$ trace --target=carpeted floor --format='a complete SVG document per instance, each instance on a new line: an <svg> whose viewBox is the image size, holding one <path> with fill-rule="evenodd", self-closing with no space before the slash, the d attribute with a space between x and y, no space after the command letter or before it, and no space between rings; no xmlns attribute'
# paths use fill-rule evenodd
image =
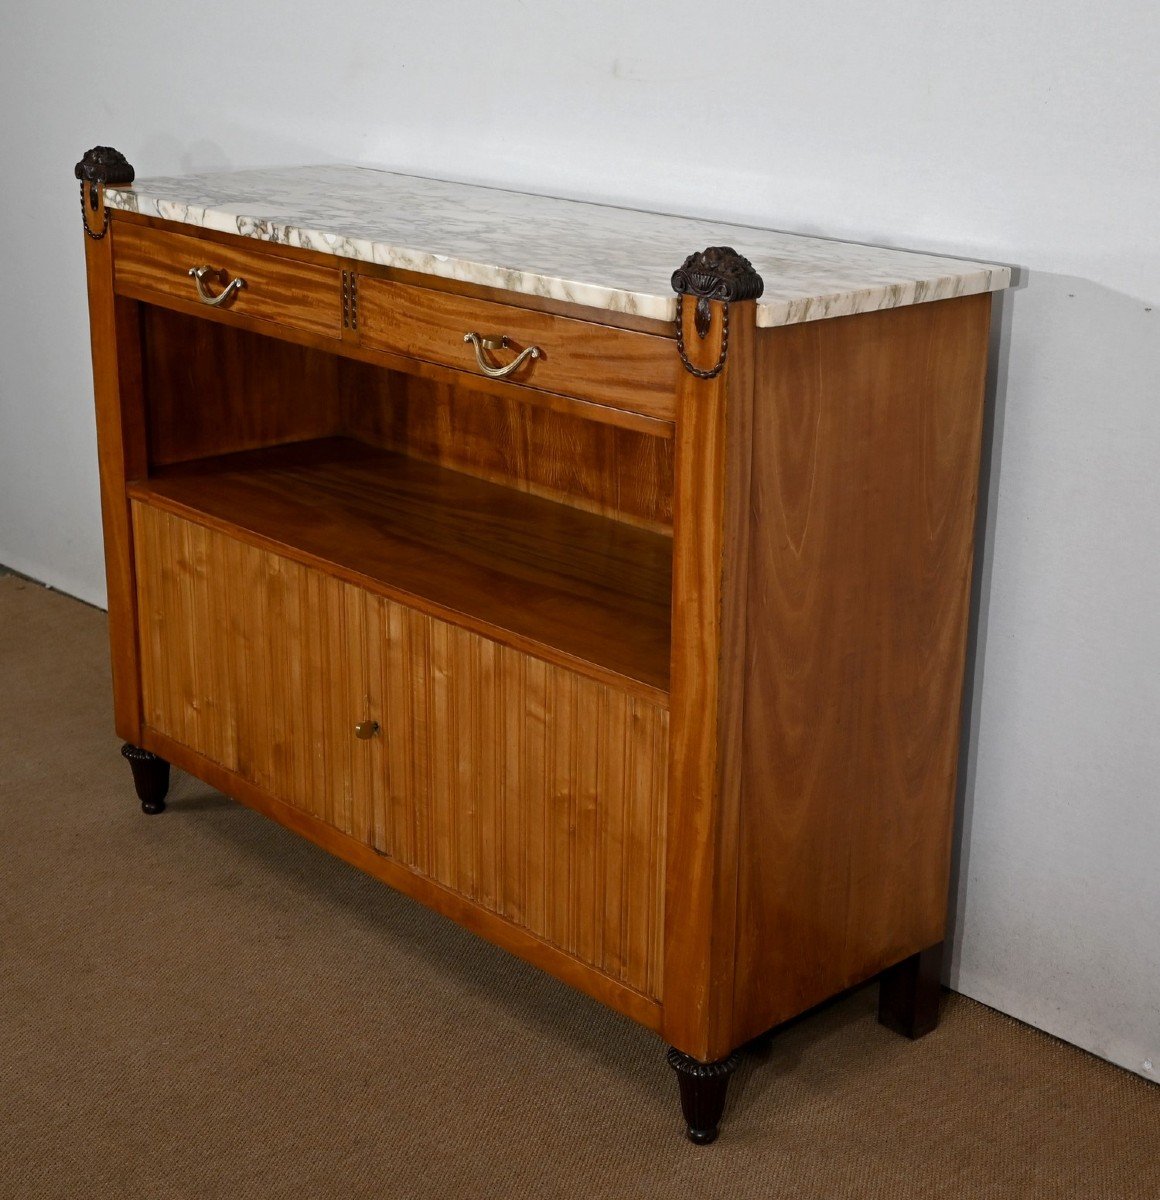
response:
<svg viewBox="0 0 1160 1200"><path fill-rule="evenodd" d="M0 578L0 1195L6 1200L116 1198L305 1198L762 1197L1149 1198L1159 1197L1160 1089L961 997L949 996L940 1030L912 1045L875 1024L873 988L864 989L786 1030L762 1057L749 1056L735 1080L720 1142L696 1149L680 1137L675 1083L657 1039L188 778L177 774L168 814L141 816L110 723L104 614L11 575Z"/></svg>

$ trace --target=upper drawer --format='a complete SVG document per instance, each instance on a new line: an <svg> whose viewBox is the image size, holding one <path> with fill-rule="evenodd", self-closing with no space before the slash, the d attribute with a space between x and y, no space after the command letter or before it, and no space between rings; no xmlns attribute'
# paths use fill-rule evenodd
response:
<svg viewBox="0 0 1160 1200"><path fill-rule="evenodd" d="M679 359L671 339L381 279L362 277L359 282L359 321L361 345L484 375L474 345L464 340L469 332L494 341L506 339L505 346L478 351L493 373L511 364L520 353L535 345L538 353L505 378L521 384L668 421L674 418Z"/></svg>
<svg viewBox="0 0 1160 1200"><path fill-rule="evenodd" d="M341 272L337 269L277 256L264 249L251 249L242 244L224 244L142 225L114 222L115 285L117 290L144 299L164 297L338 339L341 335ZM191 271L208 267L200 286ZM241 286L229 287L233 280L242 280ZM230 294L219 299L227 288Z"/></svg>

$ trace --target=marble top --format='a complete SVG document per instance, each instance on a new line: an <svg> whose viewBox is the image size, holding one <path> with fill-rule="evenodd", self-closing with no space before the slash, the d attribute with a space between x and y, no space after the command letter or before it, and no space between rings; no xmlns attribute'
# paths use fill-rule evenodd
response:
<svg viewBox="0 0 1160 1200"><path fill-rule="evenodd" d="M677 308L670 277L689 253L713 245L729 245L751 260L765 282L764 294L757 304L757 326L771 327L998 290L1010 285L1011 271L1005 267L767 230L417 177L356 166L331 165L142 179L131 186L106 188L106 203L112 208L421 273L661 320L673 320Z"/></svg>

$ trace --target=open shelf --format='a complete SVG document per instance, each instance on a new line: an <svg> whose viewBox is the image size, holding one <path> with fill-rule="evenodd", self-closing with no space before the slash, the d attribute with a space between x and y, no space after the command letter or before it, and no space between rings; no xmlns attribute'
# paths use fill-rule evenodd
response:
<svg viewBox="0 0 1160 1200"><path fill-rule="evenodd" d="M670 645L672 542L664 536L349 439L328 438L168 466L129 487L130 496L332 573L497 640L667 703Z"/></svg>

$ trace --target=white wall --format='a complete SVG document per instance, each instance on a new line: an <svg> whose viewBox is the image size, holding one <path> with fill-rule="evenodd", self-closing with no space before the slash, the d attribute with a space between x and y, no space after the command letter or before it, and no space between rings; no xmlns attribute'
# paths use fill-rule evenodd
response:
<svg viewBox="0 0 1160 1200"><path fill-rule="evenodd" d="M1152 0L976 0L972 5L705 0L386 4L202 0L198 5L6 1L0 29L0 167L7 176L0 306L0 561L95 603L103 596L79 213L70 167L88 145L108 141L126 152L142 174L338 159L1012 262L1025 283L1005 304L996 375L995 433L963 813L952 981L955 987L1143 1073L1145 1058L1160 1067L1160 802L1160 627L1155 614L1160 536L1160 107L1155 101L1160 19Z"/></svg>

